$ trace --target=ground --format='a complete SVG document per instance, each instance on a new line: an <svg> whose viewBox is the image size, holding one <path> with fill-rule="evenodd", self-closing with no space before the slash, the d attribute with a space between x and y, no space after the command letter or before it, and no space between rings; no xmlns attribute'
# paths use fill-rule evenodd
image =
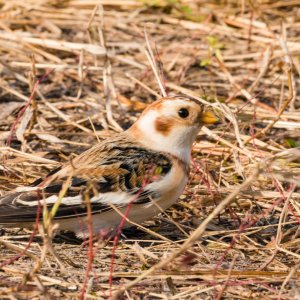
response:
<svg viewBox="0 0 300 300"><path fill-rule="evenodd" d="M0 93L0 193L4 194L17 187L31 182L103 139L130 126L144 108L163 93L188 95L201 102L207 101L213 104L222 121L219 125L202 129L193 148L190 181L179 202L165 213L145 223L143 227L124 230L117 245L103 241L85 242L66 232L55 236L52 242L43 233L30 230L2 229L0 240L0 299L106 299L112 297L126 299L300 299L300 235L299 172L300 100L298 93L300 67L300 5L295 1L256 0L252 1L124 0L79 0L59 1L11 0L1 1L0 44ZM151 48L153 53L152 67L148 58ZM158 80L153 72L153 68L160 75Z"/></svg>

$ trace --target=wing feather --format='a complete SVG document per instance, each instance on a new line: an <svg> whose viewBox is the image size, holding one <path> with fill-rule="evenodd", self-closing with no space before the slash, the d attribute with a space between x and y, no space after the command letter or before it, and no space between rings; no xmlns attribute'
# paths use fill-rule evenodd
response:
<svg viewBox="0 0 300 300"><path fill-rule="evenodd" d="M51 209L55 202L64 182L72 174L72 180L62 200L54 219L67 218L86 215L87 211L83 194L88 195L91 203L93 214L107 211L112 209L110 203L121 207L125 206L134 199L136 203L146 203L158 197L157 191L148 190L145 181L150 182L161 180L172 169L172 163L170 158L167 154L163 154L144 148L140 145L134 142L123 141L122 138L116 138L98 145L90 149L79 156L69 163L50 172L46 177L36 180L31 186L24 189L26 191L13 193L0 198L0 224L23 222L33 222L36 217L37 207L45 202L48 208Z"/></svg>

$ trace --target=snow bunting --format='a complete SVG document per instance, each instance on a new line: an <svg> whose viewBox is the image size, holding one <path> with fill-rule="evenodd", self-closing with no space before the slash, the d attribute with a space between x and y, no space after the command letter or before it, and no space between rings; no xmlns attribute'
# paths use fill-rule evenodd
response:
<svg viewBox="0 0 300 300"><path fill-rule="evenodd" d="M178 96L163 98L154 102L145 109L138 120L127 130L94 146L64 165L52 171L47 176L36 181L30 187L20 187L11 193L0 198L0 227L30 227L35 221L38 207L42 207L43 212L49 212L54 205L59 206L53 217L53 222L59 224L59 229L73 231L80 237L88 235L88 205L91 209L93 233L108 232L118 227L126 208L130 207L127 217L135 223L139 223L150 218L171 206L178 198L183 191L188 179L191 149L194 141L202 125L215 123L217 119L213 113L202 105L187 98ZM65 183L65 193L61 193L65 182L69 182L67 187ZM127 223L125 227L131 224Z"/></svg>

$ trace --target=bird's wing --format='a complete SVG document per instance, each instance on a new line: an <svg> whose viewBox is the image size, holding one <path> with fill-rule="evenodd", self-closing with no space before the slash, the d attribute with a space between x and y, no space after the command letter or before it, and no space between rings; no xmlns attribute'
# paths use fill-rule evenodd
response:
<svg viewBox="0 0 300 300"><path fill-rule="evenodd" d="M69 178L70 182L61 200L60 206L55 215L55 219L87 215L87 199L89 199L93 214L111 210L113 204L119 207L123 207L127 205L132 201L135 203L144 203L159 197L159 191L152 190L147 188L147 184L156 181L162 180L172 168L172 160L166 155L146 149L135 143L123 142L117 139L100 144L81 154L68 164L53 171L46 177L38 180L29 187L19 188L17 192L5 196L0 199L0 224L14 223L19 222L33 222L36 217L38 207L46 204L49 211L58 200L58 195L62 189L64 184Z"/></svg>

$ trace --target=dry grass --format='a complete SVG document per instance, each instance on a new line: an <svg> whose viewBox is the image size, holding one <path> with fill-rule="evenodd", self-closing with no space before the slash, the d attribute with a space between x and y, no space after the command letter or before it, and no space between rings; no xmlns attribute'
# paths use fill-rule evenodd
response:
<svg viewBox="0 0 300 300"><path fill-rule="evenodd" d="M161 91L147 59L144 30L156 48L166 77L163 81L169 93L183 93L202 101L212 102L224 117L224 123L216 128L204 128L195 144L193 154L194 160L190 182L179 202L166 213L142 225L147 228L126 230L116 249L112 289L115 298L123 294L122 299L299 299L300 295L300 203L299 179L300 160L300 102L297 89L300 83L300 29L299 22L300 6L298 1L272 1L268 0L240 1L204 1L72 0L68 1L2 0L0 15L0 69L1 73L0 124L0 194L4 193L18 186L30 183L57 165L117 131L128 127L148 103L152 102ZM30 230L6 229L0 239L0 299L76 299L107 299L110 293L109 281L111 262L112 244L94 243L94 259L91 272L87 275L86 269L90 256L88 247L80 245L80 241L68 234L55 237L52 244L41 233L33 236ZM86 280L85 296L81 287Z"/></svg>

